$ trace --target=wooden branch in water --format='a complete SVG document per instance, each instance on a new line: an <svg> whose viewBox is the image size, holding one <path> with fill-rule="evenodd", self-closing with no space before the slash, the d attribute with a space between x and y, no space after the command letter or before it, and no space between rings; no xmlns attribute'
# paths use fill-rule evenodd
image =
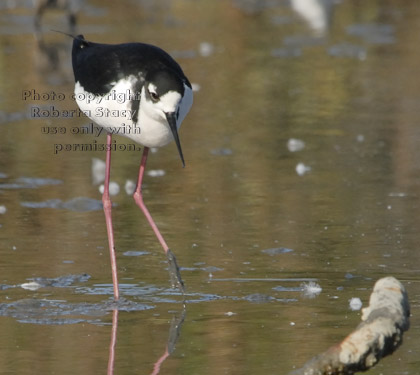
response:
<svg viewBox="0 0 420 375"><path fill-rule="evenodd" d="M330 348L325 352L315 357L309 361L300 369L294 371L289 375L349 375L361 371L365 371L372 367L382 358L393 353L402 342L403 332L408 330L410 310L407 294L403 285L393 277L385 277L377 281L370 297L369 306L362 310L362 321L357 328L340 343Z"/></svg>

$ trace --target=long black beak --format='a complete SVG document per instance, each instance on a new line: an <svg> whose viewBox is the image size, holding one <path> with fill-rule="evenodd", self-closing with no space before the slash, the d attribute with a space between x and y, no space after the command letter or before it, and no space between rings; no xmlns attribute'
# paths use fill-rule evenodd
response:
<svg viewBox="0 0 420 375"><path fill-rule="evenodd" d="M185 167L185 163L183 155L179 138L176 123L176 117L175 112L167 112L169 113L165 113L167 120L173 135L183 166L184 167Z"/></svg>

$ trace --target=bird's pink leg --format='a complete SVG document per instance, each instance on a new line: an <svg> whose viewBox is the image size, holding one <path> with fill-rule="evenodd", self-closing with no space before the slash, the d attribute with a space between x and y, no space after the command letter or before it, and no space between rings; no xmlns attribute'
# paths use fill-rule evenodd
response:
<svg viewBox="0 0 420 375"><path fill-rule="evenodd" d="M107 136L106 164L105 174L104 191L102 198L103 206L105 215L108 238L111 264L113 285L114 291L114 296L115 300L119 300L119 292L117 272L116 255L115 251L114 236L111 210L112 212L112 203L110 199L109 192L110 173L111 157L111 150L112 134L108 133Z"/></svg>
<svg viewBox="0 0 420 375"><path fill-rule="evenodd" d="M138 180L136 189L134 193L134 199L136 203L141 209L159 241L165 252L165 254L168 252L169 248L160 232L151 215L144 203L141 189L143 180L144 173L148 155L149 148L144 146L144 149L140 166Z"/></svg>
<svg viewBox="0 0 420 375"><path fill-rule="evenodd" d="M169 270L173 287L178 286L182 293L184 293L184 285L180 275L179 268L177 264L176 259L174 255L169 248L166 242L161 234L150 213L144 203L141 189L148 155L149 149L148 147L144 147L144 149L141 161L138 178L137 186L133 196L136 203L142 211L153 230L156 236L164 250L167 256L169 264Z"/></svg>

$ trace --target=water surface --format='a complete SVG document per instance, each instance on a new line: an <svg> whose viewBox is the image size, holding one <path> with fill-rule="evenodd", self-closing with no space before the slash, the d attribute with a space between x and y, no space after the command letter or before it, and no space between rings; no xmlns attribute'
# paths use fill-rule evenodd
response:
<svg viewBox="0 0 420 375"><path fill-rule="evenodd" d="M1 81L0 102L0 360L3 374L105 374L138 374L142 373L193 374L285 374L345 337L360 322L360 311L352 311L348 300L357 296L365 307L376 279L392 274L406 285L412 308L412 324L397 352L379 363L371 374L419 374L419 275L420 159L419 64L420 6L417 2L299 1L129 1L121 2L90 0L81 3L75 30L70 29L65 11L48 10L42 19L41 30L35 30L33 3L25 0L0 4ZM150 155L144 189L145 200L180 265L186 288L186 310L180 292L170 289L165 256L138 208L124 190L128 180L135 182L141 155L139 150L114 152L111 179L119 185L113 213L122 301L116 305L112 300L112 287L105 226L98 183L91 166L106 155L99 151L75 151L75 145L103 144L106 137L80 133L90 122L79 116L65 117L63 112L78 109L71 97L74 85L71 67L71 39L50 29L84 34L88 40L109 43L140 41L156 44L174 55L196 88L193 107L179 131L187 166L182 168L174 143ZM114 137L119 144L128 145L130 140ZM46 117L33 117L42 110Z"/></svg>

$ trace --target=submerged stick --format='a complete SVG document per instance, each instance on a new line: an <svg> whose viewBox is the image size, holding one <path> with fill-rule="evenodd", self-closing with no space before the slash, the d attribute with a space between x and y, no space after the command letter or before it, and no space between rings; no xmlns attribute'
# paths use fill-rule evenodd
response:
<svg viewBox="0 0 420 375"><path fill-rule="evenodd" d="M409 321L410 309L407 294L403 285L393 277L385 277L377 281L370 297L369 306L362 310L362 321L357 328L340 343L330 348L325 352L315 357L309 361L300 369L294 371L289 375L350 375L360 371L365 371L371 368L382 358L393 353L402 342L403 332L409 329Z"/></svg>

